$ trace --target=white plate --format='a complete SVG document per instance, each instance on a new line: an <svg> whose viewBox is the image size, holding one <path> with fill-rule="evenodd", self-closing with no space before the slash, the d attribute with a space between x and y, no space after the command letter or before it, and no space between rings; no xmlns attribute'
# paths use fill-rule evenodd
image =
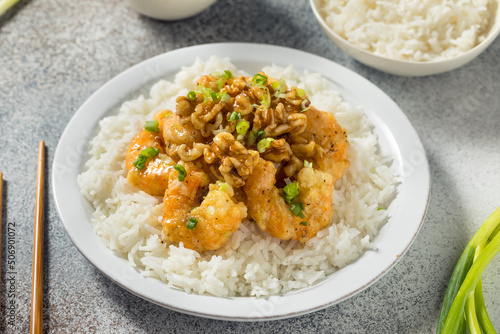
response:
<svg viewBox="0 0 500 334"><path fill-rule="evenodd" d="M55 153L52 179L55 201L65 229L74 244L87 259L113 281L134 294L154 303L178 311L203 317L243 321L287 318L315 311L342 301L365 289L390 270L407 250L417 235L425 215L430 193L429 167L422 144L415 130L399 107L383 92L361 76L329 60L300 51L276 46L240 43L224 43L190 47L166 53L147 60L123 72L96 91L81 107L70 121L62 135ZM347 101L363 108L378 135L382 153L392 158L403 179L397 188L397 195L388 209L391 217L374 241L379 250L365 252L358 260L333 274L323 281L311 287L283 295L267 298L236 297L224 298L186 293L177 289L169 288L159 280L143 277L124 260L112 252L96 237L90 220L93 209L81 194L77 182L77 175L82 172L87 155L88 143L100 120L132 95L161 78L172 75L179 71L181 66L190 66L197 57L205 59L212 55L227 57L239 68L251 73L273 63L283 66L292 64L296 70L306 69L312 72L318 72L331 81Z"/></svg>

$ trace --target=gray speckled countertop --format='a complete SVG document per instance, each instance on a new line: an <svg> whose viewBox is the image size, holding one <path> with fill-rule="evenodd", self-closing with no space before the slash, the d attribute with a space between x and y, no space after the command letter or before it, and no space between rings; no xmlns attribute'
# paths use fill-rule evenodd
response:
<svg viewBox="0 0 500 334"><path fill-rule="evenodd" d="M355 61L332 44L322 32L305 0L219 0L208 10L193 18L176 22L160 22L140 16L121 1L24 0L0 20L0 170L5 174L3 228L13 227L15 243L15 274L11 275L4 256L2 263L2 280L0 333L27 333L29 328L32 243L35 197L36 161L39 140L46 140L48 176L51 172L52 158L61 133L80 105L98 88L123 70L152 56L187 46L206 43L236 41L283 45L326 57L366 77L392 97L410 119L421 137L429 159L432 183L432 193L425 222L413 246L395 267L368 289L342 303L317 312L292 319L269 322L241 323L210 320L177 313L145 301L118 287L90 264L73 245L61 225L49 186L46 195L44 315L44 332L141 333L171 332L176 333L212 332L221 333L275 332L280 333L432 333L435 329L441 302L452 268L469 239L482 222L500 203L500 40L496 40L482 55L464 67L445 74L420 78L397 77L376 71ZM486 302L495 327L500 328L500 256L490 264L483 277ZM2 249L5 256L7 239L4 232Z"/></svg>

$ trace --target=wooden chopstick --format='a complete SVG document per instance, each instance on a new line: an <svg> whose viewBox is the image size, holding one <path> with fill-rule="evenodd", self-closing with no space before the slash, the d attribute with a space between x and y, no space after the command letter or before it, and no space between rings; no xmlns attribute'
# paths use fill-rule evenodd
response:
<svg viewBox="0 0 500 334"><path fill-rule="evenodd" d="M33 255L32 278L31 319L30 333L35 334L43 334L43 231L44 209L44 199L45 149L45 145L42 140L39 144L39 149L37 175L36 207L35 216Z"/></svg>

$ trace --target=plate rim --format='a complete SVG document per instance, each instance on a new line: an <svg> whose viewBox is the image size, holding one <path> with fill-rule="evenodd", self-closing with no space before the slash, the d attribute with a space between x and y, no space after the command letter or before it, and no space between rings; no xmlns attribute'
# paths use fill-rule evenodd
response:
<svg viewBox="0 0 500 334"><path fill-rule="evenodd" d="M412 245L422 227L430 200L430 170L424 148L416 130L408 118L392 99L378 87L358 74L328 59L303 51L281 46L262 44L229 42L231 43L215 43L192 46L163 53L143 61L127 69L108 81L93 93L79 108L68 123L61 136L55 151L52 172L52 184L53 196L60 219L66 233L80 253L97 269L116 284L135 295L152 303L183 313L215 319L243 321L272 320L288 318L316 311L338 303L353 296L367 288L387 273L403 256ZM273 312L259 316L252 316L246 311L238 315L218 312L202 312L155 299L141 293L128 285L126 281L119 279L100 265L95 260L86 250L79 247L80 242L76 240L74 227L69 224L64 209L61 205L61 185L60 176L56 174L61 171L61 164L65 159L64 144L67 137L71 135L79 120L90 106L98 97L101 92L120 85L116 84L129 76L135 71L155 62L170 58L182 57L186 54L196 54L216 50L220 52L230 50L234 53L249 48L253 48L281 54L287 54L312 60L326 64L335 69L349 75L350 81L361 82L386 100L391 106L399 111L399 117L403 120L416 139L415 145L424 153L422 166L417 166L425 181L424 188L425 203L420 203L423 207L416 227L410 240L395 259L374 276L356 289L335 299L315 305L314 307L300 308L294 312L281 313ZM219 297L200 295L190 293L186 295L195 296L200 299L213 298L228 300L240 300L257 301L268 300L273 304L272 298L240 297ZM277 298L304 293L328 281L328 277L314 286L282 295L278 295ZM175 295L179 293L186 294L183 290L167 288L167 284L160 282ZM106 111L98 114L98 121L111 112L107 107ZM119 105L126 101L117 99L112 105ZM133 91L117 94L123 97ZM177 71L180 70L180 66L189 66L189 63L179 65ZM105 247L98 237L94 232L97 241ZM81 151L79 158L83 158L85 152ZM251 58L256 56L244 55L243 58ZM137 92L141 87L137 86L133 89ZM158 81L160 77L159 73L154 80ZM332 80L322 73L322 77ZM86 137L87 145L91 137ZM113 252L107 249L113 256L117 257ZM368 252L364 252L355 262ZM93 225L88 221L90 225L93 233ZM346 268L355 264L351 262ZM98 124L94 124L93 131ZM306 65L303 69L308 69ZM81 173L79 169L77 175Z"/></svg>

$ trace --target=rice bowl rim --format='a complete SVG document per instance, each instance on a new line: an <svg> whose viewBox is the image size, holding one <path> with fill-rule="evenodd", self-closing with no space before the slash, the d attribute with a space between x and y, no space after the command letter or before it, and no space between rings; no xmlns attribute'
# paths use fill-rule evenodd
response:
<svg viewBox="0 0 500 334"><path fill-rule="evenodd" d="M81 254L105 275L121 287L144 299L164 307L181 312L198 316L217 319L241 321L270 320L292 317L316 311L344 300L360 292L372 284L390 270L410 247L423 223L430 195L429 167L423 146L415 130L408 119L395 103L377 87L357 74L327 59L301 51L279 46L245 43L216 43L189 47L165 53L142 62L124 71L98 89L78 110L68 124L61 137L55 152L52 173L52 186L57 209L66 232ZM293 65L295 71L306 70L319 73L333 84L346 101L361 107L379 137L381 152L392 157L402 181L396 188L398 193L388 209L390 218L373 241L380 250L364 252L357 260L332 274L319 283L307 288L285 294L265 298L243 297L218 297L188 293L176 288L170 288L164 283L154 278L145 278L125 260L109 250L94 232L91 220L93 208L81 194L76 179L83 169L88 156L88 145L97 127L98 121L112 112L133 94L138 95L139 88L148 87L154 82L177 73L181 66L190 66L198 58L207 58L213 55L227 57L238 68L251 73L274 63L280 66Z"/></svg>
<svg viewBox="0 0 500 334"><path fill-rule="evenodd" d="M320 26L330 40L351 57L366 65L387 73L402 76L424 76L438 74L456 69L470 62L490 46L500 33L500 11L499 0L493 0L495 8L495 12L488 24L488 31L484 40L469 50L457 56L447 59L421 62L409 60L396 59L370 52L349 42L334 31L326 22L325 17L321 14L320 5L321 0L309 0L311 9Z"/></svg>

